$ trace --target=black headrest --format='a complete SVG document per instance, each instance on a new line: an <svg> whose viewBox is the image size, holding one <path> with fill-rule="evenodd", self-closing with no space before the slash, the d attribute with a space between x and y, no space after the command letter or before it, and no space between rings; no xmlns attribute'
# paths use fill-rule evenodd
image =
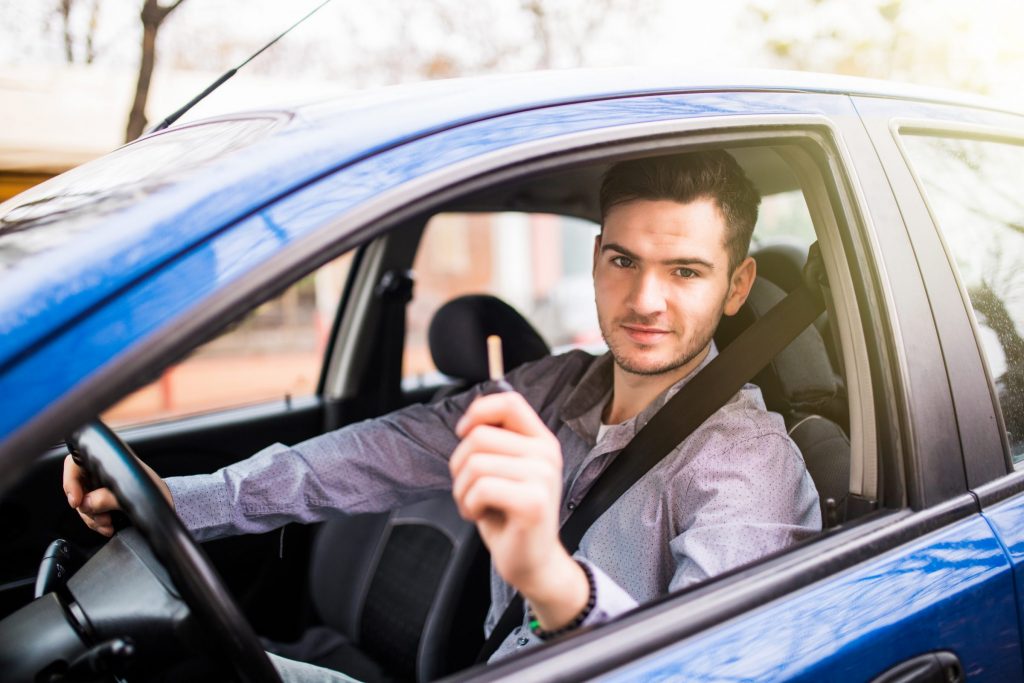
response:
<svg viewBox="0 0 1024 683"><path fill-rule="evenodd" d="M757 272L759 276L768 280L787 292L791 292L799 286L803 280L802 274L807 255L807 250L790 244L774 244L762 248L751 254L757 263Z"/></svg>
<svg viewBox="0 0 1024 683"><path fill-rule="evenodd" d="M490 335L499 335L502 340L504 367L507 372L525 362L539 359L551 353L548 345L530 324L513 308L496 297L485 295L465 295L449 301L436 312L430 324L428 335L430 351L436 367L444 374L471 383L481 382L489 378L485 338Z"/></svg>
<svg viewBox="0 0 1024 683"><path fill-rule="evenodd" d="M823 339L815 326L809 326L760 373L753 380L761 389L769 409L785 414L791 412L820 414L835 420L833 413L843 414L846 410L842 384L833 371ZM723 317L714 337L719 349L723 349L745 329L783 299L787 295L778 286L759 276L756 280L747 301L735 316Z"/></svg>

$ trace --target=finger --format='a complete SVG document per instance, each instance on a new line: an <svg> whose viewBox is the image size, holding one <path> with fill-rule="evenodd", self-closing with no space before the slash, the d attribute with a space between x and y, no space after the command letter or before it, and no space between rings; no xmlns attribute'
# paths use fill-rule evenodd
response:
<svg viewBox="0 0 1024 683"><path fill-rule="evenodd" d="M512 431L488 425L478 425L470 430L453 453L449 462L450 470L454 478L465 464L466 460L471 453L489 453L510 456L518 456L545 455L544 448L539 445L535 437L527 437Z"/></svg>
<svg viewBox="0 0 1024 683"><path fill-rule="evenodd" d="M107 514L101 514L94 517L86 514L79 511L79 515L87 527L108 537L112 535L114 530L111 517Z"/></svg>
<svg viewBox="0 0 1024 683"><path fill-rule="evenodd" d="M85 478L85 471L75 463L70 453L65 459L63 472L62 485L70 506L76 509L80 504L85 492L83 486L83 482Z"/></svg>
<svg viewBox="0 0 1024 683"><path fill-rule="evenodd" d="M474 427L481 424L498 426L528 436L553 436L541 419L519 392L501 392L477 397L470 405L456 426L456 433L461 439Z"/></svg>
<svg viewBox="0 0 1024 683"><path fill-rule="evenodd" d="M542 481L546 486L550 486L556 474L551 467L542 461L513 458L505 455L497 455L477 453L467 460L459 475L453 479L452 494L458 504L465 494L479 478L487 476L497 477L514 481Z"/></svg>
<svg viewBox="0 0 1024 683"><path fill-rule="evenodd" d="M543 514L543 492L535 485L501 478L485 476L478 478L463 496L460 512L468 521L478 521L489 512L503 513L506 519L518 518L529 523Z"/></svg>
<svg viewBox="0 0 1024 683"><path fill-rule="evenodd" d="M79 507L80 510L91 515L121 509L119 504L113 493L107 488L100 488L89 492L85 495Z"/></svg>

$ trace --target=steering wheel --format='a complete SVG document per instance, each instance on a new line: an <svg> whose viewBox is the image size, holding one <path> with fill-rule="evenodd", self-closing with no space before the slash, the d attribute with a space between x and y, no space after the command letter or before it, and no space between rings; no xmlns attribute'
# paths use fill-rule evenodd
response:
<svg viewBox="0 0 1024 683"><path fill-rule="evenodd" d="M263 649L257 636L220 580L205 554L195 543L157 486L141 467L131 448L98 418L68 438L68 444L94 483L108 487L115 495L126 514L171 577L186 604L199 618L213 641L214 651L223 653L243 683L282 683L280 678Z"/></svg>

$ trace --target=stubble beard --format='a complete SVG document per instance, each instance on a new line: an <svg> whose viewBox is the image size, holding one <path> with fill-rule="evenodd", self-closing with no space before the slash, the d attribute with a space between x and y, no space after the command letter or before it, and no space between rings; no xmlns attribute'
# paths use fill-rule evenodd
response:
<svg viewBox="0 0 1024 683"><path fill-rule="evenodd" d="M645 325L650 323L639 318L629 318L613 322L611 330L598 311L598 321L602 336L616 364L625 372L640 376L654 376L670 373L690 363L700 355L709 345L723 313L725 301L723 301L711 324L696 332L692 342L677 357L655 366L645 366L634 362L624 353L621 345L616 342L610 332L623 324L640 324Z"/></svg>

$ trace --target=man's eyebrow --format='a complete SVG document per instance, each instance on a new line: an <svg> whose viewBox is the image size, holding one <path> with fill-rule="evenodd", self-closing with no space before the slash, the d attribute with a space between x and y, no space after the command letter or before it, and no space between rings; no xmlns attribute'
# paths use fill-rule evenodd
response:
<svg viewBox="0 0 1024 683"><path fill-rule="evenodd" d="M661 260L657 262L665 265L688 266L700 265L710 271L714 270L714 264L704 259L697 257L681 257ZM612 251L619 253L635 261L642 261L643 259L623 246L616 243L608 243L602 245L601 252Z"/></svg>

